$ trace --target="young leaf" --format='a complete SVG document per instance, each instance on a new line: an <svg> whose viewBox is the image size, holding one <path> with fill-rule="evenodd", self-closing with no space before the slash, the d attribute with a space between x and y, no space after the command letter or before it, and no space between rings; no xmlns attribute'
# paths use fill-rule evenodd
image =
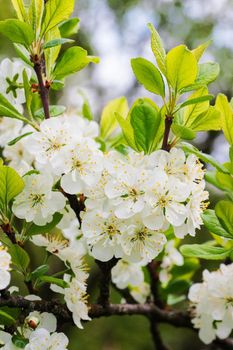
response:
<svg viewBox="0 0 233 350"><path fill-rule="evenodd" d="M194 154L204 162L211 164L214 167L221 172L227 174L229 174L229 170L223 165L216 160L211 156L200 151L192 145L184 142L182 143L182 147L185 152Z"/></svg>
<svg viewBox="0 0 233 350"><path fill-rule="evenodd" d="M138 148L135 143L134 136L134 132L129 119L124 119L120 114L116 112L115 114L118 122L121 128L125 139L127 143L130 147L136 151L142 151L142 149L138 149Z"/></svg>
<svg viewBox="0 0 233 350"><path fill-rule="evenodd" d="M27 133L26 133L22 135L21 135L18 137L17 137L9 142L8 143L9 146L11 146L15 144L23 138L24 138L32 134L34 132L29 132Z"/></svg>
<svg viewBox="0 0 233 350"><path fill-rule="evenodd" d="M41 28L42 20L44 12L44 0L31 0L30 6L29 9L29 20L32 26L34 32L37 39L39 38Z"/></svg>
<svg viewBox="0 0 233 350"><path fill-rule="evenodd" d="M225 136L230 145L233 145L233 131L232 133L233 127L233 112L231 107L228 101L226 96L222 94L220 94L217 96L216 103L216 109L220 112L222 128Z"/></svg>
<svg viewBox="0 0 233 350"><path fill-rule="evenodd" d="M203 95L205 96L200 96L195 98L191 98L182 103L179 107L179 109L189 105L194 105L195 103L195 105L203 102L212 100L214 96L212 95Z"/></svg>
<svg viewBox="0 0 233 350"><path fill-rule="evenodd" d="M229 191L232 193L233 193L233 179L232 172L233 164L231 163L224 163L224 166L229 170L230 174L224 174L220 172L217 171L216 174L216 178L221 187L226 191L228 190Z"/></svg>
<svg viewBox="0 0 233 350"><path fill-rule="evenodd" d="M59 25L59 29L62 37L66 38L71 36L77 34L78 30L79 30L79 26L80 20L77 18L72 18L63 22Z"/></svg>
<svg viewBox="0 0 233 350"><path fill-rule="evenodd" d="M23 45L19 44L13 44L14 47L18 56L28 65L32 67L33 67L33 63L30 60L30 56L29 52Z"/></svg>
<svg viewBox="0 0 233 350"><path fill-rule="evenodd" d="M221 120L219 111L217 111L215 107L211 106L210 106L207 111L204 112L197 117L193 120L190 126L191 127L193 131L197 132L201 131L220 130L221 130Z"/></svg>
<svg viewBox="0 0 233 350"><path fill-rule="evenodd" d="M104 139L108 138L118 125L115 113L117 113L121 115L124 119L126 118L129 110L127 99L124 97L120 97L109 102L104 108L102 112L100 123L100 129L101 137Z"/></svg>
<svg viewBox="0 0 233 350"><path fill-rule="evenodd" d="M202 214L202 218L205 226L210 232L223 237L233 239L233 235L232 235L227 231L223 228L217 216L216 215L214 210L209 209L203 212L205 213Z"/></svg>
<svg viewBox="0 0 233 350"><path fill-rule="evenodd" d="M74 40L65 38L56 38L58 39L54 39L49 41L43 45L43 49L45 50L53 47L62 45L67 43L71 43L75 41Z"/></svg>
<svg viewBox="0 0 233 350"><path fill-rule="evenodd" d="M44 34L58 25L63 21L68 19L72 13L74 9L75 0L50 0L46 2L45 9L45 16L43 21L42 30L42 35L45 35Z"/></svg>
<svg viewBox="0 0 233 350"><path fill-rule="evenodd" d="M7 117L8 117L21 120L27 123L28 121L25 117L18 112L2 94L0 94L0 116Z"/></svg>
<svg viewBox="0 0 233 350"><path fill-rule="evenodd" d="M139 99L134 105L130 112L130 122L132 126L134 132L134 136L135 142L138 148L144 150L145 154L151 153L152 149L153 143L160 125L161 120L161 116L159 112L156 108L153 108L151 104L144 99Z"/></svg>
<svg viewBox="0 0 233 350"><path fill-rule="evenodd" d="M82 107L82 111L83 117L90 121L93 120L94 117L90 106L89 101L85 99Z"/></svg>
<svg viewBox="0 0 233 350"><path fill-rule="evenodd" d="M30 279L34 280L46 274L49 270L49 265L45 264L46 265L42 265L38 267L33 271L30 274L29 279L32 280Z"/></svg>
<svg viewBox="0 0 233 350"><path fill-rule="evenodd" d="M63 216L63 215L57 212L53 216L53 220L49 223L43 226L40 226L33 224L30 225L27 231L27 234L30 236L40 234L44 234L49 232L55 227L56 227L61 220Z"/></svg>
<svg viewBox="0 0 233 350"><path fill-rule="evenodd" d="M12 316L2 309L0 309L0 319L1 325L7 326L11 326L16 323L16 318L15 320Z"/></svg>
<svg viewBox="0 0 233 350"><path fill-rule="evenodd" d="M225 200L222 200L218 202L215 208L215 211L218 218L224 228L233 236L233 202Z"/></svg>
<svg viewBox="0 0 233 350"><path fill-rule="evenodd" d="M50 113L50 117L54 117L58 116L62 114L66 111L66 107L61 105L50 105L49 108ZM40 119L44 119L45 117L44 113L44 109L42 108L41 108L34 113L34 117Z"/></svg>
<svg viewBox="0 0 233 350"><path fill-rule="evenodd" d="M54 64L56 61L60 52L61 47L62 46L58 45L57 46L46 49L44 52L46 64L47 74L48 79L52 79L51 78L52 71L54 67ZM55 38L60 38L60 32L58 28L56 27L46 33L45 38L45 42L49 42L53 40Z"/></svg>
<svg viewBox="0 0 233 350"><path fill-rule="evenodd" d="M22 248L18 245L11 245L11 246L8 250L10 254L12 259L12 263L20 270L24 271L25 272L30 262L30 259L28 253Z"/></svg>
<svg viewBox="0 0 233 350"><path fill-rule="evenodd" d="M60 279L50 276L44 275L46 276L40 276L39 279L40 281L45 282L50 284L54 284L62 288L65 288L69 287L69 284L63 280L61 279Z"/></svg>
<svg viewBox="0 0 233 350"><path fill-rule="evenodd" d="M150 23L147 25L151 32L151 47L156 59L158 66L162 73L166 76L166 53L161 39L159 35L154 26Z"/></svg>
<svg viewBox="0 0 233 350"><path fill-rule="evenodd" d="M191 140L195 138L196 134L193 130L182 125L180 125L173 123L172 128L172 130L176 136L180 137L182 139L187 140Z"/></svg>
<svg viewBox="0 0 233 350"><path fill-rule="evenodd" d="M0 22L0 32L4 35L14 43L22 44L23 45L27 47L29 47L32 43L34 39L34 35L33 30L32 30L30 25L26 23L16 19L9 19Z"/></svg>
<svg viewBox="0 0 233 350"><path fill-rule="evenodd" d="M78 47L72 47L65 51L65 52L58 61L54 69L53 74L54 77L59 80L62 79L71 74L73 74L81 70L85 67L91 62L96 63L98 63L98 58L91 56L87 56L87 51L82 48L77 46Z"/></svg>
<svg viewBox="0 0 233 350"><path fill-rule="evenodd" d="M222 247L219 247L213 246L207 243L203 244L199 244L183 245L180 249L181 252L184 256L189 257L194 257L209 260L222 260L226 258L230 255L231 251L226 249Z"/></svg>
<svg viewBox="0 0 233 350"><path fill-rule="evenodd" d="M176 47L169 51L166 62L167 72L166 76L168 81L175 91L175 92L179 92L183 88L194 83L195 79L196 79L198 70L197 61L193 53L184 45L181 45Z"/></svg>
<svg viewBox="0 0 233 350"><path fill-rule="evenodd" d="M165 96L165 88L164 84L163 79L158 69L149 61L143 58L136 58L131 60L131 62L132 68L137 79L147 90L155 94L159 95L163 97Z"/></svg>
<svg viewBox="0 0 233 350"><path fill-rule="evenodd" d="M13 6L16 12L18 19L25 22L27 21L27 15L25 9L23 0L11 0Z"/></svg>
<svg viewBox="0 0 233 350"><path fill-rule="evenodd" d="M192 50L192 52L196 58L197 61L199 61L202 56L207 48L208 48L211 43L211 40L208 41L200 45L196 48Z"/></svg>
<svg viewBox="0 0 233 350"><path fill-rule="evenodd" d="M24 182L22 179L15 170L9 167L5 166L0 166L0 208L5 212L10 201L14 198L23 190L24 186Z"/></svg>
<svg viewBox="0 0 233 350"><path fill-rule="evenodd" d="M32 104L33 94L31 88L31 86L29 82L26 70L24 68L23 75L24 90L25 94L26 102L27 109L29 113L30 117L32 117L31 104Z"/></svg>
<svg viewBox="0 0 233 350"><path fill-rule="evenodd" d="M206 63L200 64L198 66L198 73L197 78L194 84L207 85L214 81L218 76L220 71L220 67L218 63L210 62Z"/></svg>

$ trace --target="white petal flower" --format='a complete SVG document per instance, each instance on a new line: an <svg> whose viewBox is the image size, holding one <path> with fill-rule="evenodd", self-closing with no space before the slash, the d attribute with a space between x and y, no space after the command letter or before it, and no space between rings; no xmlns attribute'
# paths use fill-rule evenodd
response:
<svg viewBox="0 0 233 350"><path fill-rule="evenodd" d="M136 264L130 263L122 259L117 262L117 264L112 268L111 272L113 284L114 282L118 288L123 289L127 288L128 286L132 286L132 287L140 285L144 280L144 274L142 270L142 266L140 264Z"/></svg>
<svg viewBox="0 0 233 350"><path fill-rule="evenodd" d="M11 118L4 117L0 117L0 145L1 147L5 147L9 141L10 141L19 136L22 128L23 126L23 122L19 120Z"/></svg>
<svg viewBox="0 0 233 350"><path fill-rule="evenodd" d="M50 333L45 329L41 328L31 333L29 340L29 344L26 345L25 350L66 350L68 345L68 339L65 335L64 333L53 333L51 336Z"/></svg>
<svg viewBox="0 0 233 350"><path fill-rule="evenodd" d="M25 176L25 187L23 191L17 196L13 204L12 210L17 217L21 219L25 219L28 223L32 221L36 224L42 226L52 221L54 213L60 211L64 208L66 201L65 197L61 193L52 191L53 179L47 175L35 174Z"/></svg>
<svg viewBox="0 0 233 350"><path fill-rule="evenodd" d="M222 339L227 338L230 334L233 328L233 287L231 282L233 277L233 264L228 265L221 265L219 270L211 272L205 270L203 273L203 282L195 284L190 288L188 297L191 303L193 315L192 321L195 328L199 329L199 336L202 341L207 344L211 343L216 337L216 336Z"/></svg>
<svg viewBox="0 0 233 350"><path fill-rule="evenodd" d="M10 270L11 257L10 255L3 246L0 245L0 290L2 290L6 288L9 285L11 277L9 270Z"/></svg>
<svg viewBox="0 0 233 350"><path fill-rule="evenodd" d="M64 294L64 299L68 308L72 313L73 319L77 327L82 328L81 320L90 320L89 316L88 315L88 311L86 291L86 286L76 278L73 278L69 275L64 275L64 279L69 285L69 287L65 288L64 289L55 285L51 285L51 289L56 292L63 294Z"/></svg>
<svg viewBox="0 0 233 350"><path fill-rule="evenodd" d="M165 250L163 258L161 265L161 269L159 274L159 278L162 283L162 284L166 285L169 281L171 277L171 276L170 272L174 265L175 266L182 266L184 263L184 259L183 257L176 248L175 245L175 240L171 240L169 241L168 241L165 247Z"/></svg>
<svg viewBox="0 0 233 350"><path fill-rule="evenodd" d="M144 304L149 296L151 292L149 284L145 282L141 283L141 284L130 288L130 293L135 300L139 303Z"/></svg>
<svg viewBox="0 0 233 350"><path fill-rule="evenodd" d="M51 313L45 312L41 313L37 311L34 311L30 313L29 314L25 320L24 323L23 333L24 337L29 338L32 332L41 328L45 329L50 333L52 333L56 331L57 325L57 321L55 316Z"/></svg>
<svg viewBox="0 0 233 350"><path fill-rule="evenodd" d="M118 219L115 215L111 212L106 213L97 211L88 211L83 215L82 222L82 231L87 243L90 247L90 254L100 261L107 261L111 259L114 255L119 256L120 252L122 251L119 243L122 230L125 229L125 225L123 221Z"/></svg>

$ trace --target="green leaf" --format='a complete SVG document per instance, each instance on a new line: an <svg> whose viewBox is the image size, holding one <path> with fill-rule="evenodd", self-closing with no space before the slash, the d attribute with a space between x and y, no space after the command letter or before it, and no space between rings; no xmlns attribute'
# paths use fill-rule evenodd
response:
<svg viewBox="0 0 233 350"><path fill-rule="evenodd" d="M205 100L200 103L197 102L197 103L189 105L186 106L183 111L183 124L187 127L188 127L192 128L192 124L200 115L201 114L207 111L209 107L209 100ZM199 90L195 91L192 95L191 94L186 102L191 100L191 101L199 99L208 94L208 89L205 87Z"/></svg>
<svg viewBox="0 0 233 350"><path fill-rule="evenodd" d="M212 95L203 95L205 96L194 97L196 98L191 98L182 103L179 107L179 109L189 105L194 105L195 103L195 105L203 102L212 100L214 96Z"/></svg>
<svg viewBox="0 0 233 350"><path fill-rule="evenodd" d="M23 0L11 0L13 6L16 12L18 19L25 22L27 21L27 15L25 9Z"/></svg>
<svg viewBox="0 0 233 350"><path fill-rule="evenodd" d="M11 326L16 323L16 320L9 314L1 308L0 311L0 321L1 325L10 326Z"/></svg>
<svg viewBox="0 0 233 350"><path fill-rule="evenodd" d="M115 114L118 122L122 130L124 138L129 146L136 151L142 151L142 149L138 149L138 148L135 143L134 136L134 132L129 119L124 119L120 114L116 112Z"/></svg>
<svg viewBox="0 0 233 350"><path fill-rule="evenodd" d="M230 255L231 250L228 250L224 249L226 248L213 246L207 243L203 244L201 244L183 245L180 249L181 253L185 256L188 257L194 257L209 260L222 260L226 258Z"/></svg>
<svg viewBox="0 0 233 350"><path fill-rule="evenodd" d="M192 52L196 58L197 61L199 61L202 56L207 48L208 48L211 43L211 40L208 41L200 45L196 48L192 50Z"/></svg>
<svg viewBox="0 0 233 350"><path fill-rule="evenodd" d="M183 88L191 84L193 84L197 76L198 67L197 66L197 61L193 53L189 50L183 44L172 49L167 55L166 65L167 69L167 77L168 81L175 91L175 92L179 92Z"/></svg>
<svg viewBox="0 0 233 350"><path fill-rule="evenodd" d="M205 174L205 180L214 186L222 190L223 190L222 186L221 186L216 177L216 170L212 171L207 171Z"/></svg>
<svg viewBox="0 0 233 350"><path fill-rule="evenodd" d="M113 132L117 127L118 125L115 112L116 113L120 114L124 119L126 118L129 110L127 99L124 97L120 97L109 102L104 108L102 112L100 123L100 134L103 139L107 139Z"/></svg>
<svg viewBox="0 0 233 350"><path fill-rule="evenodd" d="M50 117L56 117L62 114L66 111L66 107L61 105L50 105L49 108L50 113ZM41 108L34 113L34 117L40 119L44 119L45 117L44 113L44 109L42 108Z"/></svg>
<svg viewBox="0 0 233 350"><path fill-rule="evenodd" d="M32 223L27 230L27 234L30 236L40 234L44 234L50 232L53 228L57 226L61 220L63 216L62 214L57 212L53 216L53 220L49 223L43 226L39 226Z"/></svg>
<svg viewBox="0 0 233 350"><path fill-rule="evenodd" d="M44 0L31 0L30 6L29 9L29 20L32 26L36 38L38 39L40 34L42 21L43 16L44 12Z"/></svg>
<svg viewBox="0 0 233 350"><path fill-rule="evenodd" d="M72 18L63 22L59 25L59 29L62 37L66 38L71 36L77 34L78 30L79 30L79 26L80 20L77 18Z"/></svg>
<svg viewBox="0 0 233 350"><path fill-rule="evenodd" d="M221 130L221 122L219 110L218 112L215 107L211 106L210 106L207 111L204 112L197 117L192 121L191 126L192 130L196 132L203 131L217 130Z"/></svg>
<svg viewBox="0 0 233 350"><path fill-rule="evenodd" d="M208 209L202 214L202 218L205 226L210 232L223 237L233 239L233 235L232 235L223 228L214 210Z"/></svg>
<svg viewBox="0 0 233 350"><path fill-rule="evenodd" d="M13 105L12 106L5 97L1 94L0 95L0 116L7 117L8 117L21 120L27 123L28 122L27 119L16 110Z"/></svg>
<svg viewBox="0 0 233 350"><path fill-rule="evenodd" d="M45 50L53 47L58 46L69 43L73 43L74 41L75 40L64 38L56 38L58 39L54 39L49 41L43 45L43 49Z"/></svg>
<svg viewBox="0 0 233 350"><path fill-rule="evenodd" d="M136 58L131 60L131 62L132 68L137 79L147 90L155 94L159 95L163 97L165 96L165 88L162 76L158 69L149 61L143 58Z"/></svg>
<svg viewBox="0 0 233 350"><path fill-rule="evenodd" d="M92 121L94 117L89 103L88 100L85 99L85 100L82 107L82 114L84 118L91 121L91 119Z"/></svg>
<svg viewBox="0 0 233 350"><path fill-rule="evenodd" d="M29 277L31 278L29 279L34 279L34 280L46 274L49 270L49 265L45 264L46 265L42 265L38 267L33 271L31 272Z"/></svg>
<svg viewBox="0 0 233 350"><path fill-rule="evenodd" d="M32 134L34 132L28 132L24 134L19 136L20 137L17 137L9 142L8 143L9 146L13 146L14 145L19 141L24 138Z"/></svg>
<svg viewBox="0 0 233 350"><path fill-rule="evenodd" d="M61 279L56 278L51 276L41 276L39 277L40 281L45 282L50 284L54 284L60 287L64 288L68 288L69 286L69 284L68 283Z"/></svg>
<svg viewBox="0 0 233 350"><path fill-rule="evenodd" d="M58 61L54 69L53 74L54 77L59 80L62 79L71 74L73 74L81 70L85 67L90 63L92 62L94 63L98 63L98 58L97 58L93 56L89 56L87 55L87 51L82 48L77 46L78 47L72 47L65 51L65 52Z"/></svg>
<svg viewBox="0 0 233 350"><path fill-rule="evenodd" d="M52 80L51 76L54 68L54 65L57 59L61 49L61 47L59 44L58 46L52 47L48 49L47 48L44 52L46 64L47 76L48 79ZM60 38L60 32L58 28L56 27L54 27L54 28L48 31L45 36L45 42L49 42L55 38Z"/></svg>
<svg viewBox="0 0 233 350"><path fill-rule="evenodd" d="M162 73L166 76L166 53L161 39L159 35L154 26L150 23L147 25L151 32L151 47L156 59L158 66Z"/></svg>
<svg viewBox="0 0 233 350"><path fill-rule="evenodd" d="M58 25L63 21L68 19L72 13L74 9L75 0L50 0L46 2L45 9L45 16L43 21L42 30L42 35L44 34Z"/></svg>
<svg viewBox="0 0 233 350"><path fill-rule="evenodd" d="M142 149L146 154L150 153L153 149L152 150L153 143L160 125L161 120L161 116L158 110L151 105L147 100L139 99L134 105L130 112L130 122L134 131L134 139L138 149Z"/></svg>
<svg viewBox="0 0 233 350"><path fill-rule="evenodd" d="M225 136L230 145L233 145L233 131L232 133L233 127L233 112L231 107L228 101L226 96L222 94L220 94L217 96L216 103L216 109L220 112L222 128Z"/></svg>
<svg viewBox="0 0 233 350"><path fill-rule="evenodd" d="M0 22L0 32L4 35L14 43L22 44L23 45L27 47L29 47L32 43L34 39L34 35L33 30L32 30L30 25L19 20L15 19L9 19Z"/></svg>
<svg viewBox="0 0 233 350"><path fill-rule="evenodd" d="M186 140L191 140L195 138L196 134L193 130L182 125L180 125L173 123L172 128L173 133L180 138Z"/></svg>
<svg viewBox="0 0 233 350"><path fill-rule="evenodd" d="M230 145L229 152L229 157L232 164L233 162L233 144L231 147Z"/></svg>
<svg viewBox="0 0 233 350"><path fill-rule="evenodd" d="M213 62L209 62L207 63L199 64L198 67L198 73L197 78L195 82L197 84L203 85L207 85L214 81L218 76L220 72L220 68L219 64Z"/></svg>
<svg viewBox="0 0 233 350"><path fill-rule="evenodd" d="M22 179L15 170L9 167L5 166L0 166L0 207L5 213L8 205L13 198L14 198L23 190L24 186L24 182Z"/></svg>
<svg viewBox="0 0 233 350"><path fill-rule="evenodd" d="M215 207L215 211L218 218L225 230L227 230L233 237L233 202L225 200L220 200Z"/></svg>
<svg viewBox="0 0 233 350"><path fill-rule="evenodd" d="M229 190L232 194L233 192L233 178L232 174L233 168L233 164L231 163L224 163L224 166L229 170L230 174L224 174L220 172L216 172L216 178L218 182L222 188L222 189L227 190Z"/></svg>
<svg viewBox="0 0 233 350"><path fill-rule="evenodd" d="M15 346L16 347L22 349L26 348L25 347L28 343L29 342L28 339L22 338L24 337L19 334L16 335L15 333L12 338L12 342Z"/></svg>
<svg viewBox="0 0 233 350"><path fill-rule="evenodd" d="M11 255L12 262L18 269L23 271L26 272L30 262L30 258L28 254L23 248L18 245L12 245L8 250L10 255Z"/></svg>
<svg viewBox="0 0 233 350"><path fill-rule="evenodd" d="M28 65L32 67L33 67L33 63L30 60L30 56L29 52L23 45L19 44L13 44L13 45L18 56Z"/></svg>
<svg viewBox="0 0 233 350"><path fill-rule="evenodd" d="M229 172L230 171L211 156L200 151L190 144L183 142L182 145L183 150L188 153L191 153L195 155L199 158L204 162L211 164L214 167L221 172L228 174Z"/></svg>
<svg viewBox="0 0 233 350"><path fill-rule="evenodd" d="M52 83L51 88L56 91L57 91L61 90L64 86L64 81L60 80L53 80Z"/></svg>
<svg viewBox="0 0 233 350"><path fill-rule="evenodd" d="M25 96L26 100L26 104L28 112L31 118L32 118L32 115L31 106L33 98L33 94L31 88L30 82L29 82L26 70L25 68L23 71L23 80Z"/></svg>

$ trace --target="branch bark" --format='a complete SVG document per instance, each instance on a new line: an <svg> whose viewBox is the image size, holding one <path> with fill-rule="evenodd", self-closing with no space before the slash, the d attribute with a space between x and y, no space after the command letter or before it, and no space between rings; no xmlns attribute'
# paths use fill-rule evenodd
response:
<svg viewBox="0 0 233 350"><path fill-rule="evenodd" d="M166 115L165 120L165 130L163 140L162 146L162 150L168 151L169 153L170 149L170 145L168 141L170 132L173 119L172 116Z"/></svg>
<svg viewBox="0 0 233 350"><path fill-rule="evenodd" d="M112 259L106 262L102 262L98 260L96 260L96 262L98 266L101 271L100 286L100 295L98 299L98 303L104 307L108 306L110 302L110 295L111 275L111 271L112 269L116 264L118 260L119 259L113 258Z"/></svg>

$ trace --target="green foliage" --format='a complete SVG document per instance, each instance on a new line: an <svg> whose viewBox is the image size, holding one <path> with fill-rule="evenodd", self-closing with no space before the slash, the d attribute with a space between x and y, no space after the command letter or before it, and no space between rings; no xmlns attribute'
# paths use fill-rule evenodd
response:
<svg viewBox="0 0 233 350"><path fill-rule="evenodd" d="M34 39L34 34L32 29L30 25L19 20L15 19L9 19L0 22L0 32L4 35L14 43L16 43L24 45L25 47L29 47L32 43Z"/></svg>
<svg viewBox="0 0 233 350"><path fill-rule="evenodd" d="M35 280L40 277L44 275L48 272L49 268L49 265L45 264L43 265L42 265L38 267L33 271L31 272L29 276L29 280Z"/></svg>
<svg viewBox="0 0 233 350"><path fill-rule="evenodd" d="M42 20L44 12L44 0L31 0L30 6L29 9L29 20L33 29L35 36L36 39L38 39L40 35Z"/></svg>
<svg viewBox="0 0 233 350"><path fill-rule="evenodd" d="M49 108L50 113L50 117L56 117L63 114L65 112L66 108L65 106L59 105L50 105ZM43 108L38 109L40 110L35 111L34 116L35 118L42 119L42 121L45 117L44 110Z"/></svg>
<svg viewBox="0 0 233 350"><path fill-rule="evenodd" d="M79 29L80 20L77 18L72 18L63 22L59 25L59 29L62 37L66 38L71 36L77 34L77 33Z"/></svg>
<svg viewBox="0 0 233 350"><path fill-rule="evenodd" d="M11 256L12 262L12 263L18 270L23 272L25 274L28 267L30 262L30 258L27 252L22 248L18 245L11 245L9 249L8 250Z"/></svg>
<svg viewBox="0 0 233 350"><path fill-rule="evenodd" d="M45 283L54 284L62 288L66 288L69 287L69 284L62 279L59 279L51 276L43 275L45 276L40 276L39 279L40 281Z"/></svg>
<svg viewBox="0 0 233 350"><path fill-rule="evenodd" d="M42 26L42 33L43 35L55 27L63 21L68 19L72 13L74 9L74 5L75 1L73 0L50 0L46 2L45 9L45 15Z"/></svg>
<svg viewBox="0 0 233 350"><path fill-rule="evenodd" d="M103 139L105 139L109 137L114 131L118 125L116 117L116 113L120 114L124 119L126 118L129 110L127 99L124 97L120 97L109 102L104 108L102 112L100 123L100 134Z"/></svg>
<svg viewBox="0 0 233 350"><path fill-rule="evenodd" d="M28 132L24 134L18 137L17 137L9 142L8 143L9 146L15 145L17 142L26 137L32 134L32 132Z"/></svg>
<svg viewBox="0 0 233 350"><path fill-rule="evenodd" d="M132 68L137 79L147 90L155 94L159 95L163 97L165 96L165 88L164 84L163 79L158 69L149 61L143 58L136 58L131 60L131 62Z"/></svg>
<svg viewBox="0 0 233 350"><path fill-rule="evenodd" d="M210 39L209 41L206 42L200 45L196 48L192 50L192 52L196 58L197 61L199 61L202 56L211 43Z"/></svg>
<svg viewBox="0 0 233 350"><path fill-rule="evenodd" d="M230 234L233 238L233 203L232 201L222 200L218 202L215 208L215 211L218 218L221 224L226 231L230 233Z"/></svg>
<svg viewBox="0 0 233 350"><path fill-rule="evenodd" d="M231 233L224 229L224 228L221 224L214 210L208 209L202 214L202 218L205 226L210 232L215 234L229 239L233 239L233 235Z"/></svg>
<svg viewBox="0 0 233 350"><path fill-rule="evenodd" d="M184 88L194 83L195 79L196 79L198 70L197 61L193 53L184 45L181 45L174 48L168 52L166 62L166 76L170 84L176 93L180 91Z"/></svg>
<svg viewBox="0 0 233 350"><path fill-rule="evenodd" d="M222 94L220 94L217 96L216 105L217 110L219 110L221 117L221 123L224 134L226 138L230 145L233 145L233 131L232 133L233 127L233 111L227 99L227 97Z"/></svg>
<svg viewBox="0 0 233 350"><path fill-rule="evenodd" d="M27 123L28 122L26 118L25 118L17 111L15 107L13 107L9 101L1 94L0 95L0 116L4 117L8 117L21 120Z"/></svg>
<svg viewBox="0 0 233 350"><path fill-rule="evenodd" d="M150 22L148 25L148 27L151 32L151 47L154 54L159 68L164 75L166 75L166 53L161 39L158 33L154 27Z"/></svg>
<svg viewBox="0 0 233 350"><path fill-rule="evenodd" d="M59 46L65 44L74 42L74 40L65 38L57 38L59 39L54 39L49 41L43 45L43 49L45 50L53 47Z"/></svg>
<svg viewBox="0 0 233 350"><path fill-rule="evenodd" d="M205 86L209 84L214 81L218 77L220 70L219 64L213 62L209 62L207 63L199 64L198 69L198 73L197 78L195 82L195 84L202 86Z"/></svg>
<svg viewBox="0 0 233 350"><path fill-rule="evenodd" d="M85 67L91 62L95 63L99 62L98 58L93 56L88 56L87 51L82 48L77 46L78 47L72 47L65 51L65 52L58 61L54 69L53 73L53 77L56 79L60 80L71 74L73 74L81 70Z"/></svg>
<svg viewBox="0 0 233 350"><path fill-rule="evenodd" d="M11 0L13 6L16 12L18 19L22 21L27 21L27 15L25 9L23 0Z"/></svg>
<svg viewBox="0 0 233 350"><path fill-rule="evenodd" d="M9 167L1 165L0 168L0 210L4 212L6 215L7 211L7 208L12 199L13 199L23 190L24 186L24 182L22 179L15 170Z"/></svg>
<svg viewBox="0 0 233 350"><path fill-rule="evenodd" d="M14 323L15 325L16 319L13 317L2 308L0 308L0 319L1 325L10 326L12 326Z"/></svg>
<svg viewBox="0 0 233 350"><path fill-rule="evenodd" d="M226 249L222 247L219 247L213 246L212 241L211 242L200 244L183 245L180 249L181 253L185 256L187 257L198 258L208 260L221 260L225 259L230 255L231 251L231 249Z"/></svg>

